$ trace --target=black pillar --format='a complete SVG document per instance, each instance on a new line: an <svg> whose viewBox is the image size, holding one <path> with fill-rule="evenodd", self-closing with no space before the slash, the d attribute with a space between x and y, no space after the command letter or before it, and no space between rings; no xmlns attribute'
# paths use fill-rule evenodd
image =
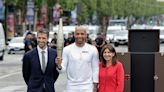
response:
<svg viewBox="0 0 164 92"><path fill-rule="evenodd" d="M128 48L131 55L131 92L154 92L154 70L155 52L159 52L159 30L129 30L129 48Z"/></svg>

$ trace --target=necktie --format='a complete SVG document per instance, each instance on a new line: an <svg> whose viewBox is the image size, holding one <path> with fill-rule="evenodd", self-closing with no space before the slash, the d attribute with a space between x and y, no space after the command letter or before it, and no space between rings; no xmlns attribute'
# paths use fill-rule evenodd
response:
<svg viewBox="0 0 164 92"><path fill-rule="evenodd" d="M40 52L42 53L42 70L44 73L46 68L45 59L45 51Z"/></svg>

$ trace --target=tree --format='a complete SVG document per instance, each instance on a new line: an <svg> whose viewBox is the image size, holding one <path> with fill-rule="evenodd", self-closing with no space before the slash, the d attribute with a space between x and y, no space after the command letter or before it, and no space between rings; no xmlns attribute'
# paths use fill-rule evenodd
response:
<svg viewBox="0 0 164 92"><path fill-rule="evenodd" d="M47 4L48 10L49 12L49 18L53 18L50 15L52 15L52 7L57 3L59 3L62 7L63 11L69 11L73 10L76 6L80 6L77 8L79 9L78 14L78 20L79 24L88 23L88 19L90 19L92 15L96 12L98 16L99 24L102 25L102 29L104 33L106 29L107 28L103 26L107 26L108 22L109 19L116 16L119 17L126 17L131 15L137 18L141 17L142 16L147 17L164 13L164 3L158 2L155 0L35 0L35 4L40 10L42 6ZM7 5L11 4L15 5L17 9L21 9L21 12L22 10L24 15L25 13L25 8L27 0L6 0Z"/></svg>

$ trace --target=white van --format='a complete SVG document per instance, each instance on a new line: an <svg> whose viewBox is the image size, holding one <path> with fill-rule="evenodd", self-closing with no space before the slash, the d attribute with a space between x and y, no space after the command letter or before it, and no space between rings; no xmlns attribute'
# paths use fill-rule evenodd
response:
<svg viewBox="0 0 164 92"><path fill-rule="evenodd" d="M0 60L3 60L5 49L6 45L5 47L5 36L3 26L0 22Z"/></svg>

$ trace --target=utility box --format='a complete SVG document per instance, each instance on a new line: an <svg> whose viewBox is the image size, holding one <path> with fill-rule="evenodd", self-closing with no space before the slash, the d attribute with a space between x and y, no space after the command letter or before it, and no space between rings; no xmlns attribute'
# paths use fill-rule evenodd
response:
<svg viewBox="0 0 164 92"><path fill-rule="evenodd" d="M147 30L143 29L145 30L129 30L129 32L128 37L129 35L128 50L130 52L137 52L139 53L142 52L140 53L145 52L159 52L159 42L160 44L159 37L159 30Z"/></svg>
<svg viewBox="0 0 164 92"><path fill-rule="evenodd" d="M155 53L158 52L159 52L159 30L139 30L135 29L137 30L129 30L129 34L128 50L130 54L130 67L131 75L130 73L131 79L131 83L130 92L155 92L155 84L154 80L155 68ZM160 92L162 92L161 90Z"/></svg>

